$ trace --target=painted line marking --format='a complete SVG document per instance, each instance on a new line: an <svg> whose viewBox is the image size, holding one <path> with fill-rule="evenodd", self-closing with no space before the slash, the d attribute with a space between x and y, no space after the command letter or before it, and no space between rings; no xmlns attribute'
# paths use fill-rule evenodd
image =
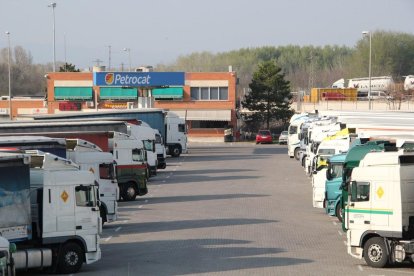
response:
<svg viewBox="0 0 414 276"><path fill-rule="evenodd" d="M106 237L105 242L107 242L113 237L111 236L107 238Z"/></svg>
<svg viewBox="0 0 414 276"><path fill-rule="evenodd" d="M167 180L163 180L162 183L165 183L166 181Z"/></svg>
<svg viewBox="0 0 414 276"><path fill-rule="evenodd" d="M137 207L140 209L143 208L143 205L141 205Z"/></svg>
<svg viewBox="0 0 414 276"><path fill-rule="evenodd" d="M115 229L115 232L119 232L117 231L121 230L122 227L119 227Z"/></svg>
<svg viewBox="0 0 414 276"><path fill-rule="evenodd" d="M168 178L166 179L170 178L170 175L169 175L165 177Z"/></svg>
<svg viewBox="0 0 414 276"><path fill-rule="evenodd" d="M341 237L343 234L339 229L338 232Z"/></svg>
<svg viewBox="0 0 414 276"><path fill-rule="evenodd" d="M358 265L358 269L361 271L363 271L363 269L361 265Z"/></svg>

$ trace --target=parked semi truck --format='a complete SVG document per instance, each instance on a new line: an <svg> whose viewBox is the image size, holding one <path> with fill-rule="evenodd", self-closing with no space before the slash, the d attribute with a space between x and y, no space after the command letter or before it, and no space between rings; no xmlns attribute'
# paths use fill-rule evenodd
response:
<svg viewBox="0 0 414 276"><path fill-rule="evenodd" d="M99 192L101 203L100 212L103 223L115 221L117 216L117 201L119 198L118 188L114 172L114 159L112 154L103 152L99 147L84 140L73 139L73 140L62 138L39 136L0 136L0 148L16 148L22 150L38 150L54 154L62 158L66 158L71 160L78 164L82 170L87 170L93 172L96 180L99 185Z"/></svg>
<svg viewBox="0 0 414 276"><path fill-rule="evenodd" d="M341 200L342 192L341 187L343 172L343 167L347 153L343 153L332 156L328 159L327 166L325 186L325 200L324 204L327 215L328 214L331 216L336 216L341 223L342 221L342 215Z"/></svg>
<svg viewBox="0 0 414 276"><path fill-rule="evenodd" d="M116 221L118 213L117 208L118 207L117 200L119 200L119 190L115 172L116 163L114 162L114 158L112 154L108 152L104 152L96 145L85 140L79 139L66 139L67 158L79 165L81 170L84 170L92 172L99 186L99 199L101 203L100 210L100 214L102 221L102 225L106 222L112 222Z"/></svg>
<svg viewBox="0 0 414 276"><path fill-rule="evenodd" d="M341 186L342 191L341 198L341 209L342 217L343 218L345 214L344 211L348 201L349 185L351 179L351 175L354 168L358 167L361 160L370 152L380 151L379 152L394 148L395 144L385 140L381 140L369 141L369 139L361 138L354 141L355 145L352 145L346 156L343 167L342 181ZM346 231L347 227L344 220L342 218L342 226L343 230Z"/></svg>
<svg viewBox="0 0 414 276"><path fill-rule="evenodd" d="M6 259L9 271L34 268L45 268L62 273L75 273L81 269L83 263L89 264L97 261L102 257L98 238L101 231L101 221L99 215L99 203L97 199L97 187L91 172L79 170L78 166L70 161L51 154L34 151L29 154L8 153L0 152L0 221L0 235L17 246L17 251L9 253L11 257Z"/></svg>
<svg viewBox="0 0 414 276"><path fill-rule="evenodd" d="M353 138L353 132L356 130L347 128L337 132L335 135L326 137L320 144L318 148L317 152L312 163L312 170L313 172L312 177L313 199L313 207L320 208L324 208L325 200L325 194L326 178L328 167L328 158L336 154L342 153L348 151Z"/></svg>
<svg viewBox="0 0 414 276"><path fill-rule="evenodd" d="M383 267L390 264L407 260L414 261L414 153L402 150L390 152L371 152L366 154L357 167L353 169L348 188L349 195L346 210L347 243L348 253L356 258L364 258L368 265L374 267Z"/></svg>
<svg viewBox="0 0 414 276"><path fill-rule="evenodd" d="M90 112L73 112L62 114L41 115L32 117L36 120L44 120L67 119L65 120L77 119L113 117L126 118L134 118L137 120L143 121L149 124L151 128L157 129L165 140L164 139L166 149L168 154L174 157L178 157L182 153L187 152L187 133L185 124L185 120L181 118L174 113L161 109L151 108L153 109L140 109L118 110Z"/></svg>
<svg viewBox="0 0 414 276"><path fill-rule="evenodd" d="M288 140L287 144L288 150L288 155L290 158L294 158L299 161L300 155L300 135L301 125L306 122L309 118L309 114L307 113L303 113L299 114L294 114L290 120L290 124L288 128Z"/></svg>

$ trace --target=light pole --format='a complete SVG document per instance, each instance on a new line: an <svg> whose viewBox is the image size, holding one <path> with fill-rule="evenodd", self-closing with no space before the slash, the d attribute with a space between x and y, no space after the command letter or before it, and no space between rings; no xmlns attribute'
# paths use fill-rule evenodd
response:
<svg viewBox="0 0 414 276"><path fill-rule="evenodd" d="M363 31L362 33L364 36L369 35L369 83L368 96L369 106L369 110L371 110L371 71L372 61L371 63L372 55L372 33L369 31Z"/></svg>
<svg viewBox="0 0 414 276"><path fill-rule="evenodd" d="M129 48L124 48L123 50L127 52L128 52L129 64L129 72L131 72L131 49Z"/></svg>
<svg viewBox="0 0 414 276"><path fill-rule="evenodd" d="M8 83L9 101L9 117L11 121L12 119L12 109L11 92L11 54L10 37L10 33L11 32L7 31L4 33L7 35L8 39Z"/></svg>
<svg viewBox="0 0 414 276"><path fill-rule="evenodd" d="M111 71L111 45L109 45L107 46L109 50L108 59L108 70L106 71Z"/></svg>
<svg viewBox="0 0 414 276"><path fill-rule="evenodd" d="M53 18L53 72L57 71L56 70L56 55L55 38L55 11L56 3L54 2L50 4L47 6L52 8Z"/></svg>

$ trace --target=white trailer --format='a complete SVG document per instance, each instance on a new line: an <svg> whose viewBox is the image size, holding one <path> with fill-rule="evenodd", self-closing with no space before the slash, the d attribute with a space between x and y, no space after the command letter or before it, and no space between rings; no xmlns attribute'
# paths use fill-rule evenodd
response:
<svg viewBox="0 0 414 276"><path fill-rule="evenodd" d="M405 77L404 86L404 90L406 91L410 90L414 90L414 75L409 75Z"/></svg>
<svg viewBox="0 0 414 276"><path fill-rule="evenodd" d="M371 91L377 91L390 92L394 85L393 77L389 76L381 76L379 77L371 77L371 79L366 77L362 78L357 78L349 79L348 82L348 88L355 88L360 92L368 92L369 90L369 85L371 80Z"/></svg>

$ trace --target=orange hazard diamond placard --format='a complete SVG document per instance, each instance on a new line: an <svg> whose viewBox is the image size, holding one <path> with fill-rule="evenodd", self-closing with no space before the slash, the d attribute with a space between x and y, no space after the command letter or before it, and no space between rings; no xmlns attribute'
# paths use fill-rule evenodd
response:
<svg viewBox="0 0 414 276"><path fill-rule="evenodd" d="M67 192L65 191L63 191L61 195L62 200L66 203L67 199L68 201L69 196Z"/></svg>

